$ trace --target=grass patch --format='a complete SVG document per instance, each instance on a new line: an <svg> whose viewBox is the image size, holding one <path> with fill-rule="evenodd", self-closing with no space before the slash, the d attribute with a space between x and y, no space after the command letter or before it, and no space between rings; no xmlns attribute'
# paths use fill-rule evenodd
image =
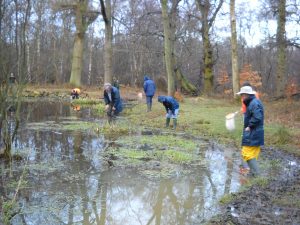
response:
<svg viewBox="0 0 300 225"><path fill-rule="evenodd" d="M183 131L198 136L207 136L219 139L220 141L225 143L233 141L240 145L242 128L242 116L237 116L235 121L236 123L236 129L232 132L228 131L225 126L225 117L227 114L238 110L239 106L236 104L227 104L220 100L210 99L200 99L196 103L194 99L187 99L182 103L180 103L177 131ZM153 110L145 115L145 105L138 105L133 108L132 113L128 118L133 124L137 124L146 127L159 128L164 129L165 121L165 108L159 103L153 105ZM170 124L172 125L172 120Z"/></svg>
<svg viewBox="0 0 300 225"><path fill-rule="evenodd" d="M248 181L245 185L241 187L240 191L242 192L247 190L251 187L255 185L262 187L266 187L269 183L270 179L266 177L262 177L258 176L259 177L253 177L255 178L248 179Z"/></svg>
<svg viewBox="0 0 300 225"><path fill-rule="evenodd" d="M223 99L203 98L200 97L196 98L186 98L184 102L180 104L177 131L182 131L197 136L204 136L215 139L219 142L225 144L235 144L236 146L240 146L242 133L243 121L242 115L238 114L235 119L235 125L236 129L232 131L228 131L225 126L225 115L240 110L240 102L236 102ZM265 105L265 117L267 118L265 121L265 143L269 145L276 145L285 150L300 155L299 149L297 152L299 144L300 129L296 126L286 128L280 119L275 121L269 119L271 116L268 108L273 108L267 102ZM161 103L154 102L152 112L146 113L146 104L139 104L134 107L128 117L131 123L140 126L163 129L164 131L165 119L165 110ZM170 124L172 125L172 120Z"/></svg>
<svg viewBox="0 0 300 225"><path fill-rule="evenodd" d="M99 104L99 100L94 99L90 99L78 98L80 99L75 99L71 101L72 104L79 105L92 105Z"/></svg>
<svg viewBox="0 0 300 225"><path fill-rule="evenodd" d="M287 128L283 127L279 127L275 134L276 142L274 142L278 145L284 145L290 142L291 140L291 135L288 130Z"/></svg>
<svg viewBox="0 0 300 225"><path fill-rule="evenodd" d="M113 125L109 125L108 123L103 126L99 128L96 128L96 130L100 133L104 134L105 137L110 138L116 139L122 136L130 134L132 130L131 129L128 125L129 124L117 122L117 124Z"/></svg>
<svg viewBox="0 0 300 225"><path fill-rule="evenodd" d="M95 104L94 106L93 104L91 108L98 114L103 115L105 112L105 108L104 104Z"/></svg>
<svg viewBox="0 0 300 225"><path fill-rule="evenodd" d="M166 150L168 151L163 151L163 153L168 160L174 163L185 164L183 163L188 163L194 160L194 156L190 154L184 152L171 150Z"/></svg>
<svg viewBox="0 0 300 225"><path fill-rule="evenodd" d="M3 202L3 209L2 207L3 213L3 221L4 225L8 225L11 224L11 220L13 216L17 213L17 211L19 208L18 203L17 205L16 201L10 200L12 201L7 201Z"/></svg>
<svg viewBox="0 0 300 225"><path fill-rule="evenodd" d="M223 195L219 201L221 203L219 204L226 205L233 201L237 198L236 195L237 194L231 193L229 194L225 194L224 197Z"/></svg>
<svg viewBox="0 0 300 225"><path fill-rule="evenodd" d="M123 156L127 157L125 158L136 159L142 159L150 157L152 157L150 156L154 154L149 154L148 152L133 150L124 150L126 149L120 151L123 152Z"/></svg>
<svg viewBox="0 0 300 225"><path fill-rule="evenodd" d="M197 160L194 155L189 153L180 151L172 150L162 150L164 151L157 150L153 150L145 151L136 149L122 148L124 147L117 149L112 149L111 148L110 153L115 155L118 159L121 159L126 161L131 164L132 163L137 163L136 160L145 161L150 161L150 160L154 161L167 162L177 164L187 164L192 162L193 161Z"/></svg>
<svg viewBox="0 0 300 225"><path fill-rule="evenodd" d="M61 123L62 125L60 129L65 130L72 130L70 131L82 130L95 129L96 125L97 126L95 123L87 122L77 121L79 122L73 121L69 122L69 121L67 122L63 122Z"/></svg>
<svg viewBox="0 0 300 225"><path fill-rule="evenodd" d="M197 142L196 142L192 140L183 139L179 137L168 135L150 135L146 136L137 136L123 137L123 138L116 141L120 144L133 146L149 144L152 148L157 149L162 149L166 150L173 149L185 151L193 151L197 149Z"/></svg>

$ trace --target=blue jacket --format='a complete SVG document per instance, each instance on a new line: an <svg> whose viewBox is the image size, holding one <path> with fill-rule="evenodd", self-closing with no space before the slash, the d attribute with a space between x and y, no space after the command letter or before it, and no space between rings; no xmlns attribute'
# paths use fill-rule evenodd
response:
<svg viewBox="0 0 300 225"><path fill-rule="evenodd" d="M172 114L175 114L175 109L179 109L179 104L176 100L176 99L170 96L158 96L158 102L162 103L164 105L167 112L170 110L172 111Z"/></svg>
<svg viewBox="0 0 300 225"><path fill-rule="evenodd" d="M120 93L118 89L116 87L112 86L111 95L111 102L110 100L107 92L105 90L104 93L104 97L105 105L109 104L114 107L116 108L116 113L120 113L121 112L123 108L122 103L122 101L120 97Z"/></svg>
<svg viewBox="0 0 300 225"><path fill-rule="evenodd" d="M257 99L254 95L250 95L250 97L244 100L244 102L247 107L246 113L244 115L244 125L242 141L242 146L259 146L264 145L264 108L260 100ZM245 127L250 127L250 131L245 131Z"/></svg>
<svg viewBox="0 0 300 225"><path fill-rule="evenodd" d="M156 87L156 86L153 80L152 80L147 76L145 76L144 79L144 89L145 95L150 97L155 95Z"/></svg>

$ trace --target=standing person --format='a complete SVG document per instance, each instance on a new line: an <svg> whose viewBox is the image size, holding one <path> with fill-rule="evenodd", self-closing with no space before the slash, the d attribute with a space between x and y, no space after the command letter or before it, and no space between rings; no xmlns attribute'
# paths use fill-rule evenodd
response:
<svg viewBox="0 0 300 225"><path fill-rule="evenodd" d="M177 124L177 118L179 110L179 104L176 100L176 99L170 96L158 96L158 102L162 103L163 104L165 108L167 113L166 116L166 127L169 127L171 117L173 120L173 128L175 131Z"/></svg>
<svg viewBox="0 0 300 225"><path fill-rule="evenodd" d="M151 80L148 76L144 76L144 92L146 96L147 110L147 112L151 111L152 107L152 99L155 94L156 88L156 86L153 80Z"/></svg>
<svg viewBox="0 0 300 225"><path fill-rule="evenodd" d="M247 162L245 162L242 158L242 162L240 166L240 170L242 174L245 174L249 172L249 168ZM240 111L243 116L244 119L244 115L246 112L247 106L245 105L243 96L241 96L241 107ZM251 82L245 81L242 85L242 87L248 86L252 87L250 83ZM255 92L255 96L258 100L259 99L259 95L258 92L257 92L253 90Z"/></svg>
<svg viewBox="0 0 300 225"><path fill-rule="evenodd" d="M244 115L244 121L242 141L242 148L241 153L243 158L247 163L250 168L250 175L255 176L259 175L259 168L257 162L258 157L260 153L260 146L264 145L264 109L263 105L260 100L255 97L255 93L251 86L243 86L237 94L242 96L244 104L246 105L246 111Z"/></svg>
<svg viewBox="0 0 300 225"><path fill-rule="evenodd" d="M9 84L14 84L18 81L16 81L16 76L15 78L14 73L11 73L9 79Z"/></svg>
<svg viewBox="0 0 300 225"><path fill-rule="evenodd" d="M123 109L122 102L118 88L117 88L113 86L109 83L105 83L104 86L104 96L105 106L105 110L107 114L109 123L111 123L115 118L122 110Z"/></svg>

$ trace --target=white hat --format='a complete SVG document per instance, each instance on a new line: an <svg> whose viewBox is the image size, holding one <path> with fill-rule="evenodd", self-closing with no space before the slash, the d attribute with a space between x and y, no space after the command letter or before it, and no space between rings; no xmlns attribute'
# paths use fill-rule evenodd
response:
<svg viewBox="0 0 300 225"><path fill-rule="evenodd" d="M237 95L246 94L252 95L256 93L255 90L254 92L251 86L243 86L245 87L241 87L240 92L236 93Z"/></svg>
<svg viewBox="0 0 300 225"><path fill-rule="evenodd" d="M105 89L107 87L109 87L113 86L109 83L105 83L104 85Z"/></svg>

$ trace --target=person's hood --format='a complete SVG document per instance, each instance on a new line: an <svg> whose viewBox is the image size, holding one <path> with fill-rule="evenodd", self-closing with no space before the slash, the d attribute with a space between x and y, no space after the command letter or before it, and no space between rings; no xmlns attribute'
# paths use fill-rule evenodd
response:
<svg viewBox="0 0 300 225"><path fill-rule="evenodd" d="M144 81L150 80L150 77L148 76L144 76Z"/></svg>
<svg viewBox="0 0 300 225"><path fill-rule="evenodd" d="M158 96L158 102L162 102L161 103L165 101L166 99L166 97L164 96Z"/></svg>

